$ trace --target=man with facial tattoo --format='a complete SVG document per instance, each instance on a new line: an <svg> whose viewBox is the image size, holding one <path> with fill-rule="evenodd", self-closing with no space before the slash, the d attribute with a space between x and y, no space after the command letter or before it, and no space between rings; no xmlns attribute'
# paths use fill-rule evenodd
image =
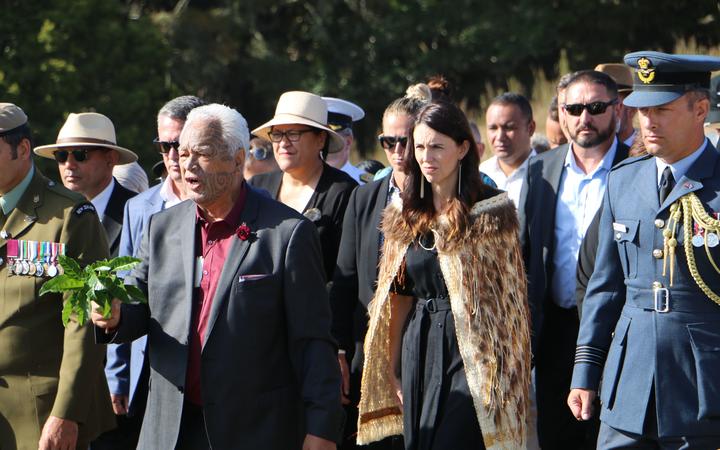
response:
<svg viewBox="0 0 720 450"><path fill-rule="evenodd" d="M109 319L93 312L98 342L128 342L146 333L150 365L150 390L138 449L277 449L332 450L340 436L343 414L340 403L340 375L336 360L337 348L330 334L330 317L318 236L314 225L293 210L248 188L242 176L245 151L250 145L246 120L235 110L214 103L191 110L180 137L179 160L187 201L149 217L137 256L143 261L125 280L146 292L149 304L121 304L115 299Z"/></svg>

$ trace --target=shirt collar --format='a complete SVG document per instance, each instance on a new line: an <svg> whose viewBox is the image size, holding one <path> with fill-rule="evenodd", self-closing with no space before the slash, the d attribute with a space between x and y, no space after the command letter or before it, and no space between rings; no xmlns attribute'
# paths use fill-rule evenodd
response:
<svg viewBox="0 0 720 450"><path fill-rule="evenodd" d="M672 164L666 164L658 158L655 159L657 170L657 184L660 185L661 177L665 167L669 166L673 175L674 180L677 182L685 175L693 164L700 156L708 141L706 138L699 147L686 157Z"/></svg>
<svg viewBox="0 0 720 450"><path fill-rule="evenodd" d="M33 164L30 169L20 183L7 193L0 197L0 207L6 216L16 208L17 204L29 185L33 177L35 169Z"/></svg>
<svg viewBox="0 0 720 450"><path fill-rule="evenodd" d="M239 194L233 207L229 213L220 221L230 226L234 229L240 226L240 218L244 209L247 193L246 183L243 181L241 185ZM208 223L204 217L199 206L196 206L196 222L204 225Z"/></svg>
<svg viewBox="0 0 720 450"><path fill-rule="evenodd" d="M115 181L113 176L108 184L100 193L90 200L97 212L99 218L101 223L106 209L114 187Z"/></svg>
<svg viewBox="0 0 720 450"><path fill-rule="evenodd" d="M598 174L609 172L612 168L616 153L618 140L614 136L611 146L599 164L592 173L586 174L586 177L591 178ZM582 169L577 164L573 150L573 144L571 143L568 150L564 164L565 168L570 167L576 172L583 173Z"/></svg>
<svg viewBox="0 0 720 450"><path fill-rule="evenodd" d="M165 205L164 207L168 208L177 204L183 200L176 195L173 189L174 183L170 176L166 176L166 177L161 186L159 192L160 197L163 201Z"/></svg>

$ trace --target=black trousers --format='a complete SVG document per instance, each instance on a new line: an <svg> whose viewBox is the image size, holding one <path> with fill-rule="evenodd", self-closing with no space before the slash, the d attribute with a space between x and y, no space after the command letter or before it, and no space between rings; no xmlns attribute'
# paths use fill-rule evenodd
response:
<svg viewBox="0 0 720 450"><path fill-rule="evenodd" d="M574 364L574 357L579 327L578 308L564 309L549 301L545 304L545 318L538 346L535 370L536 374L536 393L538 420L538 436L541 449L595 450L599 427L599 404L595 409L596 413L590 421L578 421L571 413L567 403Z"/></svg>

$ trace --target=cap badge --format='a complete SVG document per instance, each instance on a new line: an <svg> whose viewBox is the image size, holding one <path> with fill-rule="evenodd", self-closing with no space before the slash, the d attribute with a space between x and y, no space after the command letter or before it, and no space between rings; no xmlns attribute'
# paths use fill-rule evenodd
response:
<svg viewBox="0 0 720 450"><path fill-rule="evenodd" d="M655 70L652 65L651 61L647 58L643 57L637 60L638 67L637 71L638 77L643 83L648 84L652 83L655 77Z"/></svg>

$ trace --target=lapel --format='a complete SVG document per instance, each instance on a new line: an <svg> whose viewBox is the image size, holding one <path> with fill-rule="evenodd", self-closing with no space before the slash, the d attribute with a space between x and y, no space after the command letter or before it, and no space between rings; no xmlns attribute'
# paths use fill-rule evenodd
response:
<svg viewBox="0 0 720 450"><path fill-rule="evenodd" d="M614 166L628 158L629 154L629 147L624 144L623 142L618 139L617 142L616 152L611 166Z"/></svg>
<svg viewBox="0 0 720 450"><path fill-rule="evenodd" d="M654 158L648 156L646 160L637 164L641 164L640 170L638 170L636 182L639 185L637 191L643 202L649 205L656 211L659 207L659 198L657 182L656 167Z"/></svg>
<svg viewBox="0 0 720 450"><path fill-rule="evenodd" d="M30 183L21 197L13 211L11 212L2 228L7 234L7 238L0 237L0 248L6 245L8 239L16 239L21 238L24 232L33 224L38 220L37 210L42 206L44 199L44 184L49 181L42 175L36 167L35 172Z"/></svg>
<svg viewBox="0 0 720 450"><path fill-rule="evenodd" d="M542 240L551 250L554 240L554 232L556 208L559 192L559 187L563 172L565 160L569 151L569 143L558 147L552 158L547 158L544 162L543 179L549 184L549 189L540 189L543 196L538 203L539 207L546 212L538 212L543 216L542 225Z"/></svg>
<svg viewBox="0 0 720 450"><path fill-rule="evenodd" d="M109 247L114 257L117 249L123 224L123 215L125 202L135 194L124 188L113 177L113 188L103 215L102 225L105 230Z"/></svg>
<svg viewBox="0 0 720 450"><path fill-rule="evenodd" d="M203 350L208 341L221 310L228 298L234 281L240 271L241 265L247 254L253 240L252 238L243 241L237 238L233 237L232 242L227 259L222 270L215 295L212 304L203 346ZM252 190L246 188L247 195L245 204L240 219L240 223L246 223L252 232L258 232L255 224L259 209L259 195Z"/></svg>
<svg viewBox="0 0 720 450"><path fill-rule="evenodd" d="M391 171L390 174L384 178L379 187L380 191L376 198L375 206L372 215L370 225L368 232L368 245L375 244L370 254L369 266L370 270L369 273L376 276L370 279L375 279L379 269L380 237L380 225L383 212L387 204L390 180L393 175Z"/></svg>
<svg viewBox="0 0 720 450"><path fill-rule="evenodd" d="M195 263L196 221L196 204L190 200L176 206L179 208L183 208L187 210L182 216L182 220L179 226L179 234L181 249L181 256L183 263L183 273L185 281L186 312L186 316L188 320L188 333L190 333L190 327L192 327L192 308L194 289Z"/></svg>
<svg viewBox="0 0 720 450"><path fill-rule="evenodd" d="M684 176L678 181L658 212L662 212L681 197L687 194L701 189L703 185L701 181L713 175L718 158L718 153L714 146L708 142L699 157L692 165ZM657 180L657 171L653 160L652 168L655 169L653 180ZM657 183L654 184L656 194L658 192Z"/></svg>

